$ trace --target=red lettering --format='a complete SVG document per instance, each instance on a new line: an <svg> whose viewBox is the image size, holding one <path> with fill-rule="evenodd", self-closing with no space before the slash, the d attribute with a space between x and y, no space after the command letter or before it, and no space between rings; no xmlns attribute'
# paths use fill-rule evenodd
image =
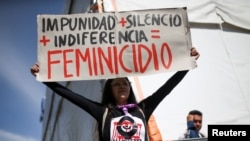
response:
<svg viewBox="0 0 250 141"><path fill-rule="evenodd" d="M68 74L67 64L70 63L74 62L71 60L67 60L67 53L73 52L75 50L71 49L67 49L69 50L64 50L63 53L63 61L64 59L63 63L64 71L64 76L65 78L72 77L73 77L73 74Z"/></svg>
<svg viewBox="0 0 250 141"><path fill-rule="evenodd" d="M48 60L47 64L48 70L48 79L52 79L52 65L62 65L63 74L57 73L65 78L76 77L82 77L86 75L92 76L105 75L109 76L113 74L117 74L132 73L137 72L144 73L151 69L150 71L156 71L161 68L168 69L171 67L172 61L172 53L170 48L167 43L162 43L160 47L157 47L156 44L152 43L151 46L147 46L144 44L128 44L121 47L114 46L104 47L106 48L100 47L86 48L82 49L78 48L76 49L72 48L64 50L58 50L48 51ZM52 59L54 58L62 58L60 59ZM74 66L76 68L68 68ZM62 56L55 56L60 55Z"/></svg>
<svg viewBox="0 0 250 141"><path fill-rule="evenodd" d="M138 65L137 60L136 47L134 43L132 46L132 48L133 60L134 68L135 72L138 72Z"/></svg>
<svg viewBox="0 0 250 141"><path fill-rule="evenodd" d="M171 67L172 61L172 56L171 51L167 43L163 43L161 49L161 58L163 66L167 69L169 69L170 65ZM165 58L164 55L164 51L165 47L167 51L168 62L166 65L164 58Z"/></svg>
<svg viewBox="0 0 250 141"><path fill-rule="evenodd" d="M90 76L94 75L92 73L92 65L90 57L90 52L89 48L86 48L84 57L80 49L76 49L76 54L75 52L76 56L75 54L76 60L76 69L77 77L81 76L80 75L80 57L84 62L87 61L88 61L88 66L89 66L88 68Z"/></svg>
<svg viewBox="0 0 250 141"><path fill-rule="evenodd" d="M53 51L48 51L48 64L47 62L48 68L48 79L51 79L51 72L52 74L51 66L52 64L56 64L60 63L60 60L56 60L52 61L51 57L52 59L52 55L58 54L62 52L61 50L55 50Z"/></svg>
<svg viewBox="0 0 250 141"><path fill-rule="evenodd" d="M92 48L93 56L93 62L92 62L94 65L94 74L97 75L97 64L96 55L95 48Z"/></svg>
<svg viewBox="0 0 250 141"><path fill-rule="evenodd" d="M159 70L159 66L157 54L156 49L156 47L154 43L152 45L152 52L154 61L153 65L154 63L154 66L155 70Z"/></svg>
<svg viewBox="0 0 250 141"><path fill-rule="evenodd" d="M116 46L113 47L114 57L114 62L115 70L115 74L118 74L119 73L118 66L118 55L117 51L118 53L117 48Z"/></svg>
<svg viewBox="0 0 250 141"><path fill-rule="evenodd" d="M112 48L108 47L108 57L106 57L104 52L103 52L102 48L99 47L98 50L99 63L101 74L104 75L104 69L102 60L105 59L103 60L107 63L106 64L112 74L114 71L113 72L112 61L112 54L111 49Z"/></svg>
<svg viewBox="0 0 250 141"><path fill-rule="evenodd" d="M139 44L138 47L138 58L140 70L141 73L144 73L146 71L147 67L149 64L152 57L151 51L150 51L148 47L142 44ZM147 52L148 56L145 64L143 67L143 63L142 58L143 60L142 52L143 52L142 49L143 49ZM147 54L143 53L144 56L145 59L145 55Z"/></svg>

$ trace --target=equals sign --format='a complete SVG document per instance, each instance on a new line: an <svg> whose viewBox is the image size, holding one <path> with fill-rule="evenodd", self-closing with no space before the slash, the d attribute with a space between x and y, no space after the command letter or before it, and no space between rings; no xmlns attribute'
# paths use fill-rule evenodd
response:
<svg viewBox="0 0 250 141"><path fill-rule="evenodd" d="M151 30L152 35L151 38L160 38L159 33L161 31L157 30Z"/></svg>

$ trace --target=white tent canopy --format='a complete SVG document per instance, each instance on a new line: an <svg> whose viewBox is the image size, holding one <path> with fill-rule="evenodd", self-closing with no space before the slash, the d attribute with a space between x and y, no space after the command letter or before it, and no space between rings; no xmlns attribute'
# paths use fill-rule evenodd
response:
<svg viewBox="0 0 250 141"><path fill-rule="evenodd" d="M212 124L250 124L250 75L248 74L250 71L250 35L250 18L248 18L250 14L250 0L199 0L154 0L99 0L103 5L104 12L137 10L142 9L173 8L171 7L187 7L188 14L191 25L192 45L197 48L201 55L197 62L198 67L190 71L180 84L162 101L154 113L155 118L164 140L175 139L186 129L186 116L189 111L193 109L201 110L204 114L202 131L207 133L207 125ZM84 111L67 101L56 95L53 95L49 89L46 93L47 98L43 126L43 141L57 140L66 141L95 140L96 132L94 132L96 128L94 119ZM173 74L168 72L146 76L134 77L129 77L136 93L140 93L140 87L145 98L151 94ZM93 81L81 81L69 82L67 86L73 90L93 100L100 101L100 97L103 84L102 80L97 80ZM79 13L85 10L80 5L85 5L87 0L76 0L74 1L68 0L66 9L70 9L65 13ZM89 5L93 1L88 1Z"/></svg>
<svg viewBox="0 0 250 141"><path fill-rule="evenodd" d="M183 7L187 7L188 14L190 22L201 23L219 23L226 22L239 27L249 30L250 28L250 18L248 18L250 11L249 9L250 5L250 0L236 0L238 1L232 0L177 0L179 1L173 0L156 0L152 2L152 0L115 0L103 0L103 7L105 12L123 11L127 11L145 9L151 9L168 8Z"/></svg>

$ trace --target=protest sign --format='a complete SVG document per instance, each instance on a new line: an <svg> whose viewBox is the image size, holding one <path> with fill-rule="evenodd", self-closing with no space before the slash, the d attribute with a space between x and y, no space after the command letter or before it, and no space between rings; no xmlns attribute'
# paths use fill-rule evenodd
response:
<svg viewBox="0 0 250 141"><path fill-rule="evenodd" d="M187 13L185 8L174 8L168 9L145 10L109 13L92 13L64 15L37 15L38 29L38 62L40 66L40 71L37 77L38 81L61 81L82 80L101 79L128 76L132 76L145 75L170 71L174 71L191 69L196 67L195 60L190 57L191 39L188 20Z"/></svg>

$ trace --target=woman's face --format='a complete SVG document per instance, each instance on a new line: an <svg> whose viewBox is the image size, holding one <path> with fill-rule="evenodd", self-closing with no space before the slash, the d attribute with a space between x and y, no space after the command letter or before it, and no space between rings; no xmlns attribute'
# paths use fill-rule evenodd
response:
<svg viewBox="0 0 250 141"><path fill-rule="evenodd" d="M114 79L111 83L111 87L113 95L116 101L117 106L118 105L122 105L127 104L127 100L129 96L130 90L130 84L127 79L123 78L118 78Z"/></svg>

